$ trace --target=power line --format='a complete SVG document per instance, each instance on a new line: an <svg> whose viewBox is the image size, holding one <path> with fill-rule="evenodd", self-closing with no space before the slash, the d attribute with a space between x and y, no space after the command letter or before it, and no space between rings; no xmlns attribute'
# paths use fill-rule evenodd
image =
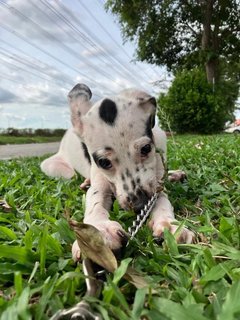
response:
<svg viewBox="0 0 240 320"><path fill-rule="evenodd" d="M114 38L110 32L108 32L108 31L97 18L93 14L84 3L83 1L79 0L78 1L78 2L88 13L92 18L100 27L108 36L115 44L125 55L130 61L132 58L124 48L124 47L119 44ZM146 72L141 69L141 74L143 71L145 75L149 76ZM142 78L142 75L141 77L144 81L146 80ZM137 65L136 65L137 67L139 66Z"/></svg>
<svg viewBox="0 0 240 320"><path fill-rule="evenodd" d="M0 0L0 4L6 8L12 13L17 16L21 19L27 21L38 29L44 36L53 41L58 43L62 49L66 52L67 52L78 60L79 60L79 54L77 53L59 40L59 39L44 29L37 23L36 22L29 18L20 11L14 7L11 6ZM93 65L87 61L89 60L85 59L81 54L81 58L87 66L95 71L96 70L109 80L116 81L112 78L109 78L109 74L102 70L96 66L91 66Z"/></svg>
<svg viewBox="0 0 240 320"><path fill-rule="evenodd" d="M107 62L112 61L111 68L117 70L117 73L121 73L124 78L126 78L126 74L128 74L128 78L130 77L134 82L138 82L138 79L134 78L127 68L123 65L114 57L114 58L105 52L104 45L101 41L90 32L90 30L85 27L74 14L74 13L61 3L60 2L56 2L60 8L62 8L71 18L75 18L71 20L74 20L78 27L77 27L63 14L56 9L49 3L48 3L44 0L39 0L47 6L52 9L52 11L56 13L57 16L61 19L82 39L87 42L90 46L96 50L100 49ZM83 32L79 30L82 29L89 34L94 38L94 41L83 33ZM119 67L115 66L116 62L120 64L120 70ZM95 42L99 42L97 46ZM100 60L102 60L101 57Z"/></svg>
<svg viewBox="0 0 240 320"><path fill-rule="evenodd" d="M26 70L26 68L21 67L17 65L13 64L21 69L26 72L32 73L35 76L40 78L39 73L39 72L44 75L48 76L50 79L42 77L41 78L49 82L50 81L54 80L57 83L62 83L66 84L67 82L70 86L71 83L72 82L66 79L62 80L54 78L54 77L45 71L41 70L41 68L33 63L29 63L29 61L26 61L23 57L15 55L10 54L8 50L2 47L0 47L0 54L4 56L21 65L25 66L38 72L37 74L34 73L30 71L30 72Z"/></svg>
<svg viewBox="0 0 240 320"><path fill-rule="evenodd" d="M134 82L139 84L140 87L143 87L142 86L137 77L135 77L134 72L130 72L129 69L131 69L130 67L126 67L120 60L115 57L110 55L106 55L107 59L111 61L114 65L117 62L120 67L120 68L124 69L127 74L128 74L128 78L131 78ZM88 38L93 44L94 47L98 47L102 48L104 47L104 43L94 34L86 26L82 24L80 20L75 16L76 24L88 34L96 43L101 44L98 46ZM62 3L55 0L57 3L64 11L70 15L74 14Z"/></svg>
<svg viewBox="0 0 240 320"><path fill-rule="evenodd" d="M90 48L84 43L86 42L92 47L96 49L98 49L96 45L94 47L92 41L89 41L89 38L84 34L80 31L76 29L72 23L60 12L49 3L48 2L44 0L40 0L41 3L51 11L54 15L68 26L74 33L70 33L66 30L61 27L60 24L55 21L59 28L71 38L75 41L78 42L79 38L79 36L81 40L85 40L81 43L82 46L88 50ZM29 1L42 12L43 12L45 16L48 15L48 20L52 21L51 17L44 11L44 13L41 8L40 8L31 0ZM105 64L109 66L109 65L105 59L100 56L99 55L98 60L100 60ZM120 74L119 69L118 69L113 66L111 66L115 71L118 74ZM115 82L115 80L108 72L108 76ZM100 73L102 74L107 73L101 69ZM94 64L92 68L97 69L96 65ZM76 34L78 38L77 38L73 35ZM84 60L88 61L88 59L84 58ZM79 55L83 56L80 52ZM103 50L105 50L102 48L98 48Z"/></svg>
<svg viewBox="0 0 240 320"><path fill-rule="evenodd" d="M82 76L89 81L89 82L94 83L99 87L108 92L109 90L109 88L107 88L100 83L95 80L94 80L85 74L81 72L77 69L73 67L69 64L63 61L50 53L44 49L38 46L37 44L33 43L25 37L16 31L0 23L0 27L16 36L17 37L24 41L36 49L37 49L46 55L50 57L59 63L63 65L69 69Z"/></svg>
<svg viewBox="0 0 240 320"><path fill-rule="evenodd" d="M99 23L101 26L104 31L105 29L105 31L111 39L115 42L115 40L109 32L102 26L100 22ZM142 73L143 71L148 78L150 76L145 71L141 69L137 63L136 61L135 64L136 66ZM117 46L121 48L127 57L129 57L128 52L116 42ZM100 8L104 7L104 0L102 3L101 0L98 0L98 4L100 7ZM149 66L156 75L157 76L159 77L158 73L156 71L152 66L153 65L149 65ZM82 1L81 3L80 0L77 0L82 4L85 8L85 4L84 6ZM88 11L92 12L89 10L88 10ZM92 16L92 13L91 14ZM131 57L130 58L131 60Z"/></svg>
<svg viewBox="0 0 240 320"><path fill-rule="evenodd" d="M50 80L40 75L35 73L20 66L13 63L14 62L9 62L4 59L0 58L1 61L8 65L12 68L17 69L15 70L20 70L24 72L32 75L36 77L46 81L50 81ZM0 54L2 54L3 56L3 54L1 51Z"/></svg>
<svg viewBox="0 0 240 320"><path fill-rule="evenodd" d="M15 79L14 79L10 76L9 75L4 73L1 71L1 80L3 78L7 80L18 84L22 84L22 81L21 83L19 79L19 81Z"/></svg>
<svg viewBox="0 0 240 320"><path fill-rule="evenodd" d="M64 29L57 23L59 27L64 32L71 38L75 40L76 42L80 39L82 40L81 45L88 50L90 48L86 45L88 44L93 48L96 50L101 50L105 59L100 56L97 58L100 60L106 65L110 67L115 70L116 73L125 77L126 75L121 72L121 70L112 64L113 65L109 65L108 60L109 57L104 53L104 48L99 47L95 45L95 43L90 40L87 36L78 29L60 12L56 9L49 3L44 0L40 0L41 3L46 7L54 14L55 14L57 18L64 22L73 32L74 33L69 33L68 31ZM42 10L31 0L29 1L40 10ZM52 21L51 17L48 14L50 20ZM76 34L77 38L73 35ZM43 13L46 15L46 12Z"/></svg>
<svg viewBox="0 0 240 320"><path fill-rule="evenodd" d="M21 64L22 60L24 60L29 66L30 67L36 69L41 72L46 74L54 79L54 75L47 73L44 69L43 71L40 65L44 65L44 67L52 70L57 72L63 76L64 76L65 81L67 80L69 84L73 85L74 84L72 79L65 73L61 71L55 67L42 61L35 58L29 55L24 51L17 47L2 39L1 38L1 43L4 44L13 49L17 52L21 53L23 56L17 55L13 52L10 51L5 48L2 47L2 49L10 55L14 56ZM24 56L25 56L25 58L23 57Z"/></svg>

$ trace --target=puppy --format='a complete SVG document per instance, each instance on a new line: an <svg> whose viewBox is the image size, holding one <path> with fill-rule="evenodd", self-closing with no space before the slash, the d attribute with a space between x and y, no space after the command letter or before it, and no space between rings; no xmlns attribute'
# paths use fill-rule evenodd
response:
<svg viewBox="0 0 240 320"><path fill-rule="evenodd" d="M91 183L86 195L86 209L84 217L84 222L92 225L101 231L106 242L112 250L119 249L126 240L126 234L119 222L110 220L109 211L112 205L113 197L117 199L121 207L126 210L132 209L137 213L142 209L155 192L163 178L165 171L163 161L166 161L166 137L164 133L155 122L156 102L155 98L144 92L136 90L125 90L115 96L107 97L92 105L90 101L92 94L89 88L83 84L77 84L70 92L68 96L71 110L71 119L73 127L67 131L61 142L58 153L42 162L41 170L50 176L62 176L70 179L76 171L86 178L84 186L88 183L90 178ZM155 237L161 237L165 228L174 233L178 227L175 223L173 208L165 193L161 192L151 215L149 225ZM190 243L193 239L193 233L184 227L176 240L180 242ZM73 246L73 257L78 259L79 249L76 242ZM161 155L157 151L161 150Z"/></svg>

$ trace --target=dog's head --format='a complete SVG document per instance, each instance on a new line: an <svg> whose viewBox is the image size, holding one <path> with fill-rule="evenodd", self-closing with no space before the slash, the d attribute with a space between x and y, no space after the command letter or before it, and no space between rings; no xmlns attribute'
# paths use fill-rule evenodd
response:
<svg viewBox="0 0 240 320"><path fill-rule="evenodd" d="M157 160L153 134L152 129L154 125L156 106L156 100L145 92L134 90L125 90L116 96L103 99L91 106L90 102L91 92L87 86L83 85L77 85L69 92L69 100L71 108L72 120L73 125L77 133L82 139L91 158L92 164L98 168L111 184L113 191L121 206L126 209L132 208L137 212L143 207L156 190L157 184Z"/></svg>

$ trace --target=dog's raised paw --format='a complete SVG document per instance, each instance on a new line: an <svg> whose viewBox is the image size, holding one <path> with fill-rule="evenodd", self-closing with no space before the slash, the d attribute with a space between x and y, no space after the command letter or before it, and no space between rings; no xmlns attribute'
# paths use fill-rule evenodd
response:
<svg viewBox="0 0 240 320"><path fill-rule="evenodd" d="M126 245L126 244L128 240L128 235L123 229L119 223L115 221L108 220L106 221L105 221L94 224L95 227L102 233L105 243L109 245L109 246L112 250L116 250Z"/></svg>
<svg viewBox="0 0 240 320"><path fill-rule="evenodd" d="M185 172L181 170L169 170L168 173L168 179L170 182L174 182L178 181L183 182L187 179L187 176Z"/></svg>
<svg viewBox="0 0 240 320"><path fill-rule="evenodd" d="M164 221L154 222L151 227L153 231L153 234L154 238L163 239L164 229L168 229L172 234L175 234L179 226L172 223L176 222L173 220L162 220ZM195 237L194 233L185 227L184 227L180 230L179 234L176 235L176 241L179 243L187 243L187 244L195 242L194 241Z"/></svg>

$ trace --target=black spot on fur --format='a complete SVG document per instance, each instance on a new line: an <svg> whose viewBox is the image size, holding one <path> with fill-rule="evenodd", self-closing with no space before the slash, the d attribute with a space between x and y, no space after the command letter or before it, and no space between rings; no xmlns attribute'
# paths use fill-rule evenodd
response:
<svg viewBox="0 0 240 320"><path fill-rule="evenodd" d="M132 176L128 168L126 170L126 176L128 177L132 177Z"/></svg>
<svg viewBox="0 0 240 320"><path fill-rule="evenodd" d="M123 173L122 172L121 177L122 181L125 181L125 177Z"/></svg>
<svg viewBox="0 0 240 320"><path fill-rule="evenodd" d="M152 140L153 140L153 136L152 129L154 125L155 124L153 124L155 120L153 115L150 115L146 123L145 130L146 137L147 136Z"/></svg>
<svg viewBox="0 0 240 320"><path fill-rule="evenodd" d="M140 184L141 180L138 176L136 179L136 183L139 184Z"/></svg>
<svg viewBox="0 0 240 320"><path fill-rule="evenodd" d="M116 163L117 164L121 163L120 162L118 158L115 158L114 160Z"/></svg>
<svg viewBox="0 0 240 320"><path fill-rule="evenodd" d="M124 191L128 191L129 189L128 185L127 184L123 184L123 187Z"/></svg>
<svg viewBox="0 0 240 320"><path fill-rule="evenodd" d="M125 136L124 132L121 132L120 134L123 138Z"/></svg>
<svg viewBox="0 0 240 320"><path fill-rule="evenodd" d="M85 158L88 160L89 164L91 164L91 159L87 148L86 144L82 142L82 146L84 153Z"/></svg>
<svg viewBox="0 0 240 320"><path fill-rule="evenodd" d="M113 126L115 122L117 115L117 108L115 102L109 99L104 99L101 104L99 108L99 115L102 120L109 125Z"/></svg>
<svg viewBox="0 0 240 320"><path fill-rule="evenodd" d="M97 190L92 194L95 195L100 191Z"/></svg>
<svg viewBox="0 0 240 320"><path fill-rule="evenodd" d="M92 210L93 209L94 209L96 205L97 205L101 202L98 202L94 203Z"/></svg>
<svg viewBox="0 0 240 320"><path fill-rule="evenodd" d="M104 151L112 151L114 150L110 147L106 146L104 149L106 150Z"/></svg>
<svg viewBox="0 0 240 320"><path fill-rule="evenodd" d="M98 165L98 163L99 157L95 151L92 155L93 158L96 164Z"/></svg>
<svg viewBox="0 0 240 320"><path fill-rule="evenodd" d="M128 158L132 157L131 156L130 152L128 150L127 152Z"/></svg>
<svg viewBox="0 0 240 320"><path fill-rule="evenodd" d="M131 184L133 189L137 188L136 187L136 184L134 180L131 180Z"/></svg>

